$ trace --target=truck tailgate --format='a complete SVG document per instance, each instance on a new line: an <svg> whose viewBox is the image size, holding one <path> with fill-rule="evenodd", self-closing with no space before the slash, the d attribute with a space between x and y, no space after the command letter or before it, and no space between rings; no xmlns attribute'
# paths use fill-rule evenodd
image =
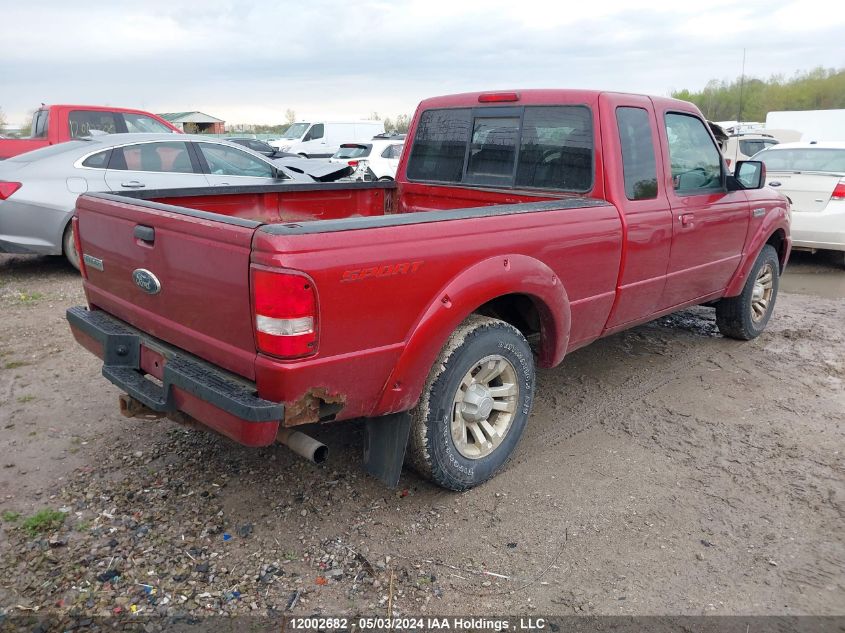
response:
<svg viewBox="0 0 845 633"><path fill-rule="evenodd" d="M253 232L261 223L197 211L185 213L183 209L141 200L129 200L106 194L82 195L77 202L78 231L87 277L84 286L89 303L153 336L251 380L255 377L254 363L256 353L252 324L249 279L250 252Z"/></svg>

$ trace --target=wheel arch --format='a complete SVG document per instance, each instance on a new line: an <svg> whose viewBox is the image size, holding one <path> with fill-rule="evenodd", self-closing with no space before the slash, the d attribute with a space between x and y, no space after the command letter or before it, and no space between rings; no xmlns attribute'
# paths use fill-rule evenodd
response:
<svg viewBox="0 0 845 633"><path fill-rule="evenodd" d="M785 269L791 249L791 240L788 233L788 213L785 205L778 207L766 217L749 240L741 263L727 287L724 296L729 297L737 296L741 293L748 276L760 252L765 245L769 244L773 246L778 254L781 273Z"/></svg>
<svg viewBox="0 0 845 633"><path fill-rule="evenodd" d="M383 388L381 396L372 413L378 415L407 410L416 405L432 365L451 334L472 313L493 316L511 324L525 334L538 335L537 364L543 367L552 367L562 360L568 344L570 329L570 310L569 299L561 281L549 267L534 258L517 254L493 257L474 264L450 280L426 307L406 338L405 347Z"/></svg>

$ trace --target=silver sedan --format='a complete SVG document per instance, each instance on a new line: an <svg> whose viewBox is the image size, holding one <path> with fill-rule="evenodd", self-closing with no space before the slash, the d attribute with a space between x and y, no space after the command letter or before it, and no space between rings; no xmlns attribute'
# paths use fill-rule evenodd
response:
<svg viewBox="0 0 845 633"><path fill-rule="evenodd" d="M150 134L113 134L75 140L25 153L0 162L0 252L64 255L75 268L79 266L70 223L77 197L86 192L122 191L203 187L225 185L257 185L327 181L347 174L327 164L299 160L296 164L286 164L285 159L271 160L248 149L220 139L194 135Z"/></svg>

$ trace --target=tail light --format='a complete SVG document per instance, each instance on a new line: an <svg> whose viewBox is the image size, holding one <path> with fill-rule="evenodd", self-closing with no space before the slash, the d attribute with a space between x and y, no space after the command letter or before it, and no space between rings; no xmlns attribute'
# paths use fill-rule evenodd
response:
<svg viewBox="0 0 845 633"><path fill-rule="evenodd" d="M845 199L845 181L840 181L835 187L831 195L831 200L841 200Z"/></svg>
<svg viewBox="0 0 845 633"><path fill-rule="evenodd" d="M349 166L356 167L359 163L359 161L357 160L350 160L348 161L347 161Z"/></svg>
<svg viewBox="0 0 845 633"><path fill-rule="evenodd" d="M727 167L730 168L732 162L733 161L729 158L726 159Z"/></svg>
<svg viewBox="0 0 845 633"><path fill-rule="evenodd" d="M4 200L8 198L13 194L22 187L22 183L18 182L0 182L0 200Z"/></svg>
<svg viewBox="0 0 845 633"><path fill-rule="evenodd" d="M272 270L254 266L251 270L252 280L253 308L255 323L256 343L259 351L282 358L296 358L314 354L317 350L317 337L318 333L316 292L312 281L301 273L283 270Z"/></svg>
<svg viewBox="0 0 845 633"><path fill-rule="evenodd" d="M83 278L84 279L88 279L87 270L85 264L83 252L81 246L81 237L80 237L78 216L74 215L71 220L71 229L73 233L73 240L79 262L80 272Z"/></svg>

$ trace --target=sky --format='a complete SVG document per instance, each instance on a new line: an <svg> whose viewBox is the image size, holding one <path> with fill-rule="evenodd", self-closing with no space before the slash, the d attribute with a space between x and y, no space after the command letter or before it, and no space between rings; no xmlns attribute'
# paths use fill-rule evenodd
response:
<svg viewBox="0 0 845 633"><path fill-rule="evenodd" d="M0 105L9 123L24 123L29 113L43 102L125 106L159 113L198 110L231 123L284 123L286 109L295 110L297 120L364 118L376 111L383 116L412 113L421 98L448 93L516 88L588 88L665 95L677 89L701 90L709 80L739 77L746 48L746 76L788 75L819 66L845 68L845 14L835 2L762 0L681 2L599 0L595 2L468 0L321 0L205 1L41 0L36 4L0 0Z"/></svg>

